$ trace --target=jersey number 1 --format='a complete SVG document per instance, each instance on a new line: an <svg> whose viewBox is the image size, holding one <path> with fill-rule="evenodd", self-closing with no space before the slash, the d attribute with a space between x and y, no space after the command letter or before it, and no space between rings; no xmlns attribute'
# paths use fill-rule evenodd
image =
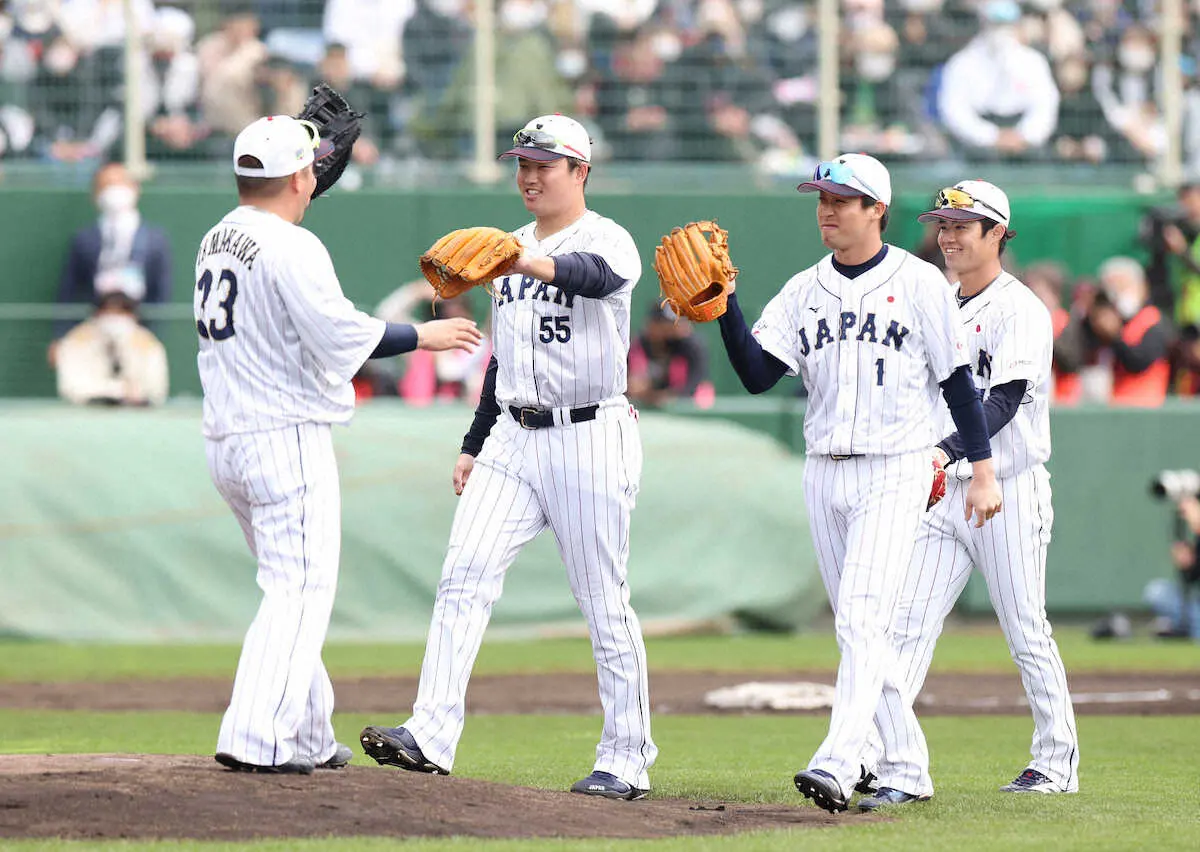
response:
<svg viewBox="0 0 1200 852"><path fill-rule="evenodd" d="M213 274L211 270L206 270L197 283L197 289L203 293L199 308L200 317L197 321L197 331L202 338L218 341L224 340L234 335L234 305L238 294L237 279L232 271L226 269L221 271L217 284L219 290L224 285L226 296L216 304L216 310L220 312L220 316L206 319L206 308L213 285Z"/></svg>
<svg viewBox="0 0 1200 852"><path fill-rule="evenodd" d="M883 386L884 372L884 359L881 358L876 360L877 386Z"/></svg>

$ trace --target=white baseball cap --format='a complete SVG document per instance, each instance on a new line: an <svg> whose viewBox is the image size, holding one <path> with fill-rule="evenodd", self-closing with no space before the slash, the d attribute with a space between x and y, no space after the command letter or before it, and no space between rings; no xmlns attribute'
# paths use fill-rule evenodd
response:
<svg viewBox="0 0 1200 852"><path fill-rule="evenodd" d="M514 147L500 154L499 159L515 157L544 162L564 157L571 157L589 164L592 151L590 137L581 123L565 115L559 113L535 117L513 136Z"/></svg>
<svg viewBox="0 0 1200 852"><path fill-rule="evenodd" d="M318 129L310 122L284 115L262 117L250 124L239 133L235 141L233 157L235 174L242 176L268 178L289 176L332 152L334 147L330 141L321 139ZM238 160L244 156L253 156L263 164L261 168L238 166Z"/></svg>
<svg viewBox="0 0 1200 852"><path fill-rule="evenodd" d="M870 155L849 153L841 155L834 160L818 163L811 180L800 184L797 188L800 192L814 192L823 191L842 196L866 196L890 206L892 198L890 175L884 164Z"/></svg>
<svg viewBox="0 0 1200 852"><path fill-rule="evenodd" d="M936 209L918 215L918 221L924 222L945 221L969 221L989 219L999 223L1008 228L1011 224L1011 212L1008 197L1000 188L990 182L979 180L964 180L939 192L935 201Z"/></svg>

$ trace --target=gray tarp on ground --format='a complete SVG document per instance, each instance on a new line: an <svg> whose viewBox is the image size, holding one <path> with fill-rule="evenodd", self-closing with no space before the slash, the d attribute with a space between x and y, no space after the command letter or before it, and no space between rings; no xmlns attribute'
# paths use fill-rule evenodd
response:
<svg viewBox="0 0 1200 852"><path fill-rule="evenodd" d="M156 411L71 408L50 403L4 405L0 410L0 632L18 636L88 641L239 640L258 605L253 563L237 524L209 481L199 429L199 404L187 402ZM643 414L641 423L645 455L643 482L632 530L630 579L634 604L648 629L680 628L736 613L782 625L799 625L825 606L804 511L801 483L802 461L770 438L732 423ZM374 402L360 409L352 425L335 431L343 489L344 540L340 582L330 636L339 639L399 640L424 638L456 500L448 483L461 438L472 412L459 406L418 409ZM531 544L512 567L492 620L497 631L583 628L549 532Z"/></svg>

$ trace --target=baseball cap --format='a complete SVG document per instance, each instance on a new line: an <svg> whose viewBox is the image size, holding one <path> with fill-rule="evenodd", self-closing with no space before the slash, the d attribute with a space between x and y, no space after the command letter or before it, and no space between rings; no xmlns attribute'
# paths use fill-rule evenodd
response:
<svg viewBox="0 0 1200 852"><path fill-rule="evenodd" d="M819 163L814 171L812 179L797 186L799 192L813 192L824 191L841 196L866 196L890 206L892 197L890 175L883 163L873 157L863 154L843 154L833 160Z"/></svg>
<svg viewBox="0 0 1200 852"><path fill-rule="evenodd" d="M334 148L330 141L321 139L317 128L313 123L284 115L262 117L243 129L235 140L233 157L235 174L242 176L268 178L289 176L332 152ZM264 165L260 168L238 166L238 160L244 156L254 156Z"/></svg>
<svg viewBox="0 0 1200 852"><path fill-rule="evenodd" d="M1010 206L1007 196L1000 188L989 182L980 180L965 180L939 192L935 201L936 209L920 214L917 220L923 222L946 221L967 221L989 219L1008 227L1012 224Z"/></svg>
<svg viewBox="0 0 1200 852"><path fill-rule="evenodd" d="M538 116L529 122L513 136L514 147L500 154L497 159L520 158L544 162L566 157L572 157L590 164L591 152L591 141L584 126L567 115L557 114Z"/></svg>

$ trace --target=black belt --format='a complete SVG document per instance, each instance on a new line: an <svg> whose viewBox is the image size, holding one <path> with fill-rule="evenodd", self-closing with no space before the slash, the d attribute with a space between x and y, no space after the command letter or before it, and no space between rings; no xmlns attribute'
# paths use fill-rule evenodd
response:
<svg viewBox="0 0 1200 852"><path fill-rule="evenodd" d="M509 414L525 429L536 429L550 427L556 425L553 411L530 407L520 407L509 405ZM599 409L599 403L571 409L569 413L569 419L571 423L577 423L595 420Z"/></svg>

